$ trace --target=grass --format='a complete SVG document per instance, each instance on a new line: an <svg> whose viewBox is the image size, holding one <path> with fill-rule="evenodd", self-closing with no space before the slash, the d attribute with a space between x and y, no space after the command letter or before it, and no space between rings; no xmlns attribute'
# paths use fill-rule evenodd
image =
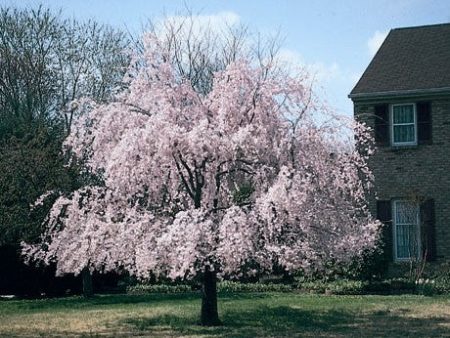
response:
<svg viewBox="0 0 450 338"><path fill-rule="evenodd" d="M87 300L77 297L37 300L0 300L0 337L187 337L411 337L450 337L450 297L398 296L324 296L293 293L267 293L221 294L219 298L219 312L224 325L220 327L205 328L197 325L200 303L199 295L195 293L188 294L132 296L128 295L103 295Z"/></svg>

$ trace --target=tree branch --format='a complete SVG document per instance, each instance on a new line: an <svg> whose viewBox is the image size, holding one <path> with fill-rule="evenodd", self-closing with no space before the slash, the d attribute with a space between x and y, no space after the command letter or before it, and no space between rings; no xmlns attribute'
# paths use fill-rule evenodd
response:
<svg viewBox="0 0 450 338"><path fill-rule="evenodd" d="M183 174L181 167L178 162L175 156L173 156L173 158L175 162L176 166L178 170L178 172L183 183L189 195L192 199L194 199L194 195L189 184L186 180ZM193 186L192 188L194 188Z"/></svg>

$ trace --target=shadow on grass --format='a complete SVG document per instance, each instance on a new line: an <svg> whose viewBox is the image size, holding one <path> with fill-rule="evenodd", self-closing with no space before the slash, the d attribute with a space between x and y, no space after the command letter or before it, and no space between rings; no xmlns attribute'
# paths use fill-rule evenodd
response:
<svg viewBox="0 0 450 338"><path fill-rule="evenodd" d="M375 311L363 314L359 314L351 311L337 310L320 311L316 310L305 310L285 306L271 307L265 306L256 310L244 311L238 310L225 312L222 317L225 326L213 327L203 327L198 325L196 318L190 317L186 318L168 314L147 318L126 318L121 324L126 326L133 331L153 335L162 330L168 330L173 335L198 335L216 337L366 337L450 337L450 329L444 325L448 324L448 318L436 317L429 319L408 317L410 311L406 309L398 309L394 311Z"/></svg>
<svg viewBox="0 0 450 338"><path fill-rule="evenodd" d="M130 304L146 303L150 305L162 302L179 301L191 301L199 298L199 294L194 292L190 293L178 294L160 294L138 295L96 295L90 298L85 298L81 296L75 296L59 298L40 299L28 300L4 300L0 301L1 306L11 308L11 311L18 310L28 310L33 311L38 310L40 311L45 310L57 311L65 308L82 309L94 308L98 306L120 306Z"/></svg>
<svg viewBox="0 0 450 338"><path fill-rule="evenodd" d="M94 308L100 306L119 307L128 304L137 304L141 303L150 305L158 305L162 303L166 304L173 302L179 303L184 301L188 302L200 300L200 292L189 292L191 293L168 294L159 294L133 295L122 294L100 295L96 295L90 298L85 298L81 296L76 296L57 298L49 298L29 300L30 299L9 299L1 300L0 305L11 308L11 311L19 310L26 311L44 311L48 310L53 311L58 311L65 308L78 309L85 309ZM264 298L271 297L265 294L241 294L237 293L235 294L220 294L220 301L223 302L248 299Z"/></svg>

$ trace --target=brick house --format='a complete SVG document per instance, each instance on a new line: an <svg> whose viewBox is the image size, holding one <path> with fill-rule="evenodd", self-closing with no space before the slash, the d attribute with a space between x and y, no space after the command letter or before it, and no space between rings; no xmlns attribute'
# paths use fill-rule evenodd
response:
<svg viewBox="0 0 450 338"><path fill-rule="evenodd" d="M349 95L354 104L354 113L356 118L365 122L373 128L377 151L369 163L375 175L375 195L369 197L370 207L373 213L386 225L384 229L384 246L386 258L395 262L409 261L425 257L429 261L450 260L450 24L435 25L392 29L360 79Z"/></svg>

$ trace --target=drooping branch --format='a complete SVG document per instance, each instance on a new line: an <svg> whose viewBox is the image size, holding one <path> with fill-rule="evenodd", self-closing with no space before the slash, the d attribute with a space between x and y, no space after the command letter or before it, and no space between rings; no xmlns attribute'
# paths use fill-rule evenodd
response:
<svg viewBox="0 0 450 338"><path fill-rule="evenodd" d="M178 158L180 162L186 170L188 174L188 178L192 191L195 191L197 188L196 184L194 180L194 174L189 166L186 161L185 162L179 150L178 152Z"/></svg>
<svg viewBox="0 0 450 338"><path fill-rule="evenodd" d="M192 199L194 199L194 195L193 191L195 190L195 187L189 184L184 176L182 169L176 157L174 155L173 158L176 165L177 169L183 184L187 192Z"/></svg>
<svg viewBox="0 0 450 338"><path fill-rule="evenodd" d="M131 111L143 114L147 116L151 116L151 112L135 104L129 103L127 103L125 104L131 108Z"/></svg>

